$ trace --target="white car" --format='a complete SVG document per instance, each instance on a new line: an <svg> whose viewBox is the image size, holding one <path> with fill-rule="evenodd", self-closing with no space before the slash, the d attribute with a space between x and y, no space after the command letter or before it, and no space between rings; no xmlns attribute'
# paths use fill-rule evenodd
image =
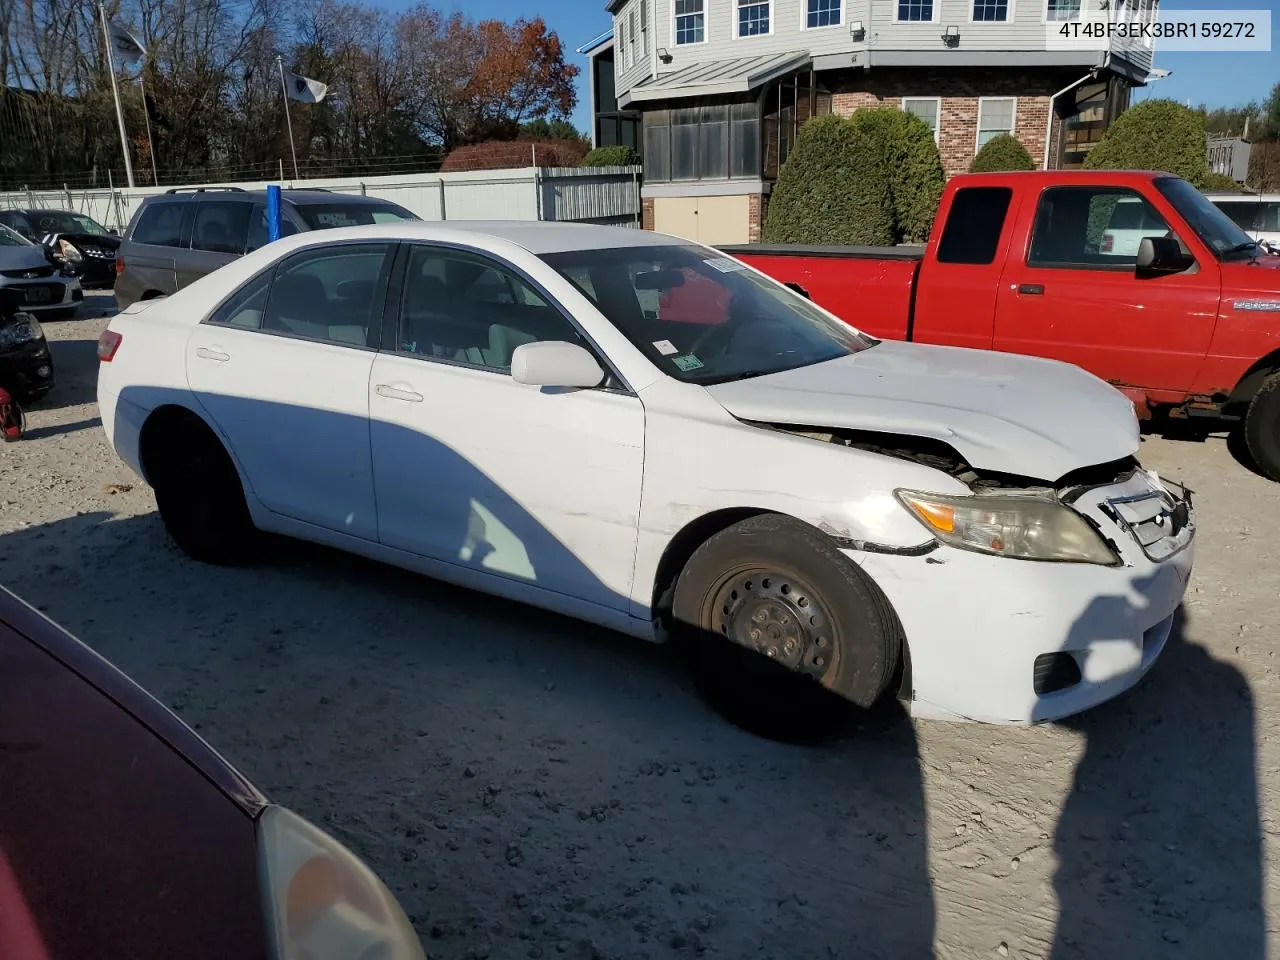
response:
<svg viewBox="0 0 1280 960"><path fill-rule="evenodd" d="M136 303L115 317L101 337L98 397L104 430L118 454L154 488L161 517L176 543L194 558L223 563L245 556L255 528L322 543L642 637L684 643L700 686L731 719L775 736L830 715L806 693L824 688L861 707L895 693L918 715L997 722L1044 721L1076 712L1118 694L1142 677L1164 648L1193 563L1194 518L1188 494L1137 465L1139 429L1130 400L1074 365L1038 358L871 339L770 278L705 246L647 231L570 223L393 223L295 235L257 250L162 300ZM682 323L662 319L677 298Z"/></svg>

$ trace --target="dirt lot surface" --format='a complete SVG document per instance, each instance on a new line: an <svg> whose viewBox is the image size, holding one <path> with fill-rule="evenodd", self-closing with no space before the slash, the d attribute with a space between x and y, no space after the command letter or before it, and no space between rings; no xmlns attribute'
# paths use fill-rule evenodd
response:
<svg viewBox="0 0 1280 960"><path fill-rule="evenodd" d="M848 957L1263 958L1280 943L1265 906L1275 895L1280 709L1276 651L1280 585L1280 490L1233 460L1223 441L1145 440L1143 459L1197 491L1201 518L1196 570L1174 641L1145 683L1069 724L1024 729L899 721L822 748L783 747L734 730L703 706L666 650L313 547L288 544L248 570L216 570L184 559L164 536L151 493L108 449L96 418L94 343L104 320L49 323L60 386L29 416L29 440L0 448L0 581L59 620L169 704L270 795L328 828L366 858L398 894L432 958Z"/></svg>

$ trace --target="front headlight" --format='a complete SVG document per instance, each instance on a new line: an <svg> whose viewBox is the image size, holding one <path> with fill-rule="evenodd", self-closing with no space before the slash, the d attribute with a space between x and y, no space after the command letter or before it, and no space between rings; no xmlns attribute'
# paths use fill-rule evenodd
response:
<svg viewBox="0 0 1280 960"><path fill-rule="evenodd" d="M59 240L58 244L59 250L62 256L72 263L79 263L83 259L78 249L66 240Z"/></svg>
<svg viewBox="0 0 1280 960"><path fill-rule="evenodd" d="M21 319L0 328L0 348L7 349L12 349L27 343L37 341L44 337L44 333L40 324L33 318L28 317L25 319Z"/></svg>
<svg viewBox="0 0 1280 960"><path fill-rule="evenodd" d="M954 547L994 555L1025 559L1116 565L1122 562L1096 530L1078 513L1057 501L1034 496L952 496L912 490L897 490L894 495L940 541Z"/></svg>
<svg viewBox="0 0 1280 960"><path fill-rule="evenodd" d="M369 867L332 837L284 807L269 806L258 822L261 868L274 960L425 960L424 950L397 900Z"/></svg>

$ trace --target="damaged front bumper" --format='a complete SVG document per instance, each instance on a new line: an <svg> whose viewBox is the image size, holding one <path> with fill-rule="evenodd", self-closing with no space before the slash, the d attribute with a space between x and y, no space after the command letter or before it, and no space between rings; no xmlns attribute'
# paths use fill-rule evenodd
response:
<svg viewBox="0 0 1280 960"><path fill-rule="evenodd" d="M1090 521L1122 560L1118 566L1026 560L989 556L944 546L920 556L845 550L889 596L905 630L911 658L910 709L914 715L1000 723L1029 723L1059 719L1101 703L1134 685L1150 668L1168 644L1194 562L1195 512L1191 492L1139 468L1126 477L1107 484L1061 491L1062 499Z"/></svg>

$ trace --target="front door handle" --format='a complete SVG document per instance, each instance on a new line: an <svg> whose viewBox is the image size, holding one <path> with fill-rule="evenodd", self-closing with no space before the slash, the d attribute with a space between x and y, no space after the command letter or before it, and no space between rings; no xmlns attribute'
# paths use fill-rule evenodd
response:
<svg viewBox="0 0 1280 960"><path fill-rule="evenodd" d="M198 347L195 352L197 357L212 360L219 362L225 362L230 360L230 355L216 348Z"/></svg>
<svg viewBox="0 0 1280 960"><path fill-rule="evenodd" d="M375 386L375 392L381 397L411 402L422 402L424 399L423 395L411 390L387 384L379 384Z"/></svg>
<svg viewBox="0 0 1280 960"><path fill-rule="evenodd" d="M1023 295L1040 296L1044 294L1044 287L1040 284L1022 283L1017 285L1016 290L1019 295Z"/></svg>

